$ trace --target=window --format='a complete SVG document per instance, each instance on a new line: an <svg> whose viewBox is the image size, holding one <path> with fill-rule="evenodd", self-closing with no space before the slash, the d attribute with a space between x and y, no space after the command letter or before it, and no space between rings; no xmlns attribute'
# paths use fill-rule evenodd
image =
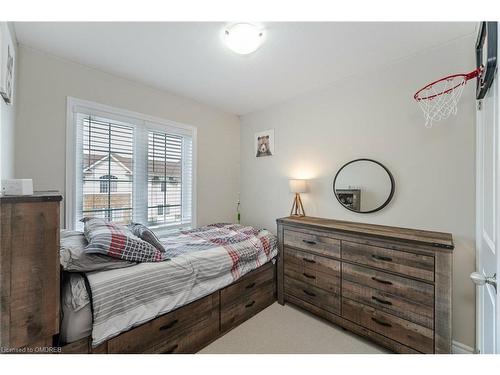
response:
<svg viewBox="0 0 500 375"><path fill-rule="evenodd" d="M159 186L161 192L165 192L166 190L166 183L165 181L161 181L159 176L153 176L152 178L152 182L155 186Z"/></svg>
<svg viewBox="0 0 500 375"><path fill-rule="evenodd" d="M175 179L182 181L182 167L183 141L182 137L162 132L154 131L149 131L148 136L148 220L151 223L166 223L178 220L181 216L182 204L182 183L177 184L171 182ZM169 211L164 211L165 207Z"/></svg>
<svg viewBox="0 0 500 375"><path fill-rule="evenodd" d="M70 98L68 102L68 156L67 181L67 194L66 227L72 229L82 227L79 221L82 217L95 216L122 223L134 221L157 227L193 226L193 143L196 133L195 128L152 118L142 115Z"/></svg>
<svg viewBox="0 0 500 375"><path fill-rule="evenodd" d="M115 176L111 175L100 176L100 193L108 193L117 192L117 182L113 180L119 179Z"/></svg>

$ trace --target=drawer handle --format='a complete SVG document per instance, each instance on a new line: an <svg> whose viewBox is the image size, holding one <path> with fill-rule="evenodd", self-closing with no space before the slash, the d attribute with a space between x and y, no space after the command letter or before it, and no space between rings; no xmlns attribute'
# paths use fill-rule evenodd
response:
<svg viewBox="0 0 500 375"><path fill-rule="evenodd" d="M245 308L249 308L253 306L255 304L255 300L254 300L249 303L245 305Z"/></svg>
<svg viewBox="0 0 500 375"><path fill-rule="evenodd" d="M165 354L170 354L174 352L178 347L178 344L176 344L173 346L168 350L163 353Z"/></svg>
<svg viewBox="0 0 500 375"><path fill-rule="evenodd" d="M316 263L314 260L306 258L303 258L303 261L314 264L315 263Z"/></svg>
<svg viewBox="0 0 500 375"><path fill-rule="evenodd" d="M389 285L393 285L393 283L389 281L383 280L376 277L372 277L371 279L382 284Z"/></svg>
<svg viewBox="0 0 500 375"><path fill-rule="evenodd" d="M307 295L311 296L312 297L316 297L316 294L307 290L304 289L303 292Z"/></svg>
<svg viewBox="0 0 500 375"><path fill-rule="evenodd" d="M372 254L372 258L374 258L376 260L391 262L392 262L392 258L384 256L376 255L377 254Z"/></svg>
<svg viewBox="0 0 500 375"><path fill-rule="evenodd" d="M303 239L303 242L310 245L316 245L317 243L315 241L307 240Z"/></svg>
<svg viewBox="0 0 500 375"><path fill-rule="evenodd" d="M379 298L375 296L372 296L372 299L375 300L375 301L385 305L392 305L392 302L385 300Z"/></svg>
<svg viewBox="0 0 500 375"><path fill-rule="evenodd" d="M392 324L385 322L373 317L371 317L371 320L380 325L387 327L392 327Z"/></svg>
<svg viewBox="0 0 500 375"><path fill-rule="evenodd" d="M160 327L159 329L160 331L165 330L167 330L171 328L177 324L178 323L178 319L176 319L171 322L167 324Z"/></svg>
<svg viewBox="0 0 500 375"><path fill-rule="evenodd" d="M316 279L316 276L310 275L304 272L303 275L304 276L307 278L312 279Z"/></svg>
<svg viewBox="0 0 500 375"><path fill-rule="evenodd" d="M250 289L254 287L256 284L255 282L251 282L253 283L249 284L244 288L249 289Z"/></svg>

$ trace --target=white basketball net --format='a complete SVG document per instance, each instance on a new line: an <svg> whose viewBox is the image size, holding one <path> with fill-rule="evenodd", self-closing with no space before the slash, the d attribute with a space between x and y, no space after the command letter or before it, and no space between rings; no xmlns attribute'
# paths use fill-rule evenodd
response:
<svg viewBox="0 0 500 375"><path fill-rule="evenodd" d="M424 113L425 119L425 126L428 128L432 127L433 122L443 120L447 118L452 114L455 115L457 112L457 105L462 93L467 80L464 75L459 75L438 82L421 91L416 99Z"/></svg>

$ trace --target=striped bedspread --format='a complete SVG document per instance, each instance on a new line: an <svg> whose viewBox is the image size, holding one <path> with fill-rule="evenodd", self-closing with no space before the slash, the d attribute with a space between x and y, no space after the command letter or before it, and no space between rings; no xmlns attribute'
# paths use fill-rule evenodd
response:
<svg viewBox="0 0 500 375"><path fill-rule="evenodd" d="M90 286L93 312L92 344L93 348L106 340L154 318L207 295L230 284L244 275L269 261L277 255L277 241L275 236L266 230L258 230L252 227L232 224L215 224L161 238L170 259L159 263L143 263L130 267L86 274Z"/></svg>

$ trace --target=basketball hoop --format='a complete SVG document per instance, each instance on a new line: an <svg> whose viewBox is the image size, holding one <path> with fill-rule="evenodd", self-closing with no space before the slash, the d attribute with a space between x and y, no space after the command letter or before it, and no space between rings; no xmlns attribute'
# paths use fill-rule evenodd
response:
<svg viewBox="0 0 500 375"><path fill-rule="evenodd" d="M424 113L425 119L425 126L431 128L433 121L439 121L447 118L452 114L456 115L458 101L459 101L465 85L468 81L481 75L483 68L482 66L467 74L455 74L442 78L427 85L415 93L414 98L418 103Z"/></svg>

